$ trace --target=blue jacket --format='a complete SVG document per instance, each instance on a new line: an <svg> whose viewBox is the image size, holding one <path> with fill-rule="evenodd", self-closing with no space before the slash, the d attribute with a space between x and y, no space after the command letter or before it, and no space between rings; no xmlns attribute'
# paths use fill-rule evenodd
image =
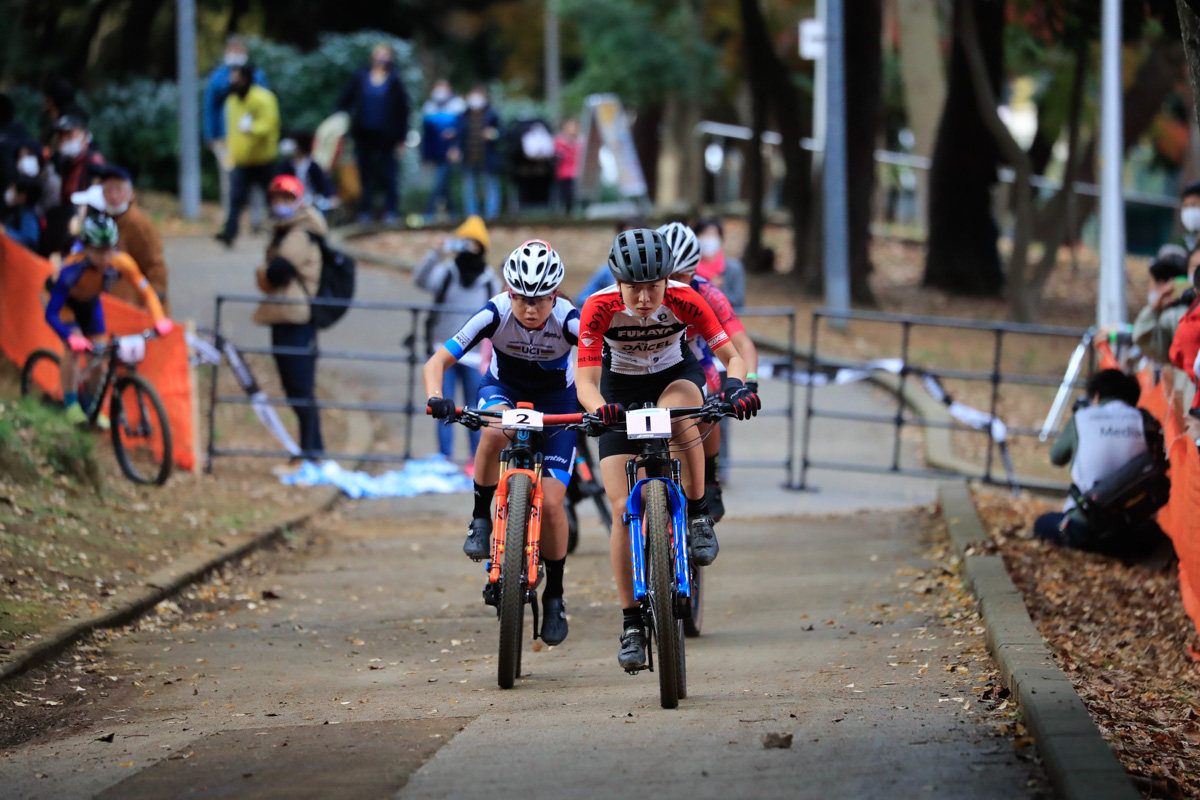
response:
<svg viewBox="0 0 1200 800"><path fill-rule="evenodd" d="M456 144L458 116L467 108L461 97L453 96L443 103L438 103L431 99L426 102L422 109L423 118L422 127L421 157L424 161L440 164L447 160L447 151ZM448 131L451 135L445 136Z"/></svg>
<svg viewBox="0 0 1200 800"><path fill-rule="evenodd" d="M498 114L492 106L488 105L482 110L483 120L481 130L490 127L496 128L499 134L496 139L484 142L484 169L490 172L498 172L503 164L500 143L503 131ZM461 163L466 166L468 139L468 120L472 111L468 110L459 115L457 123L457 136L456 145L462 153Z"/></svg>
<svg viewBox="0 0 1200 800"><path fill-rule="evenodd" d="M398 72L394 69L390 72L386 82L385 119L383 131L371 131L363 125L361 99L370 74L370 67L361 67L344 86L337 104L337 110L349 112L351 116L351 132L354 137L383 135L388 144L395 146L405 142L409 129L409 99Z"/></svg>
<svg viewBox="0 0 1200 800"><path fill-rule="evenodd" d="M37 252L39 243L41 230L39 218L33 210L27 207L22 207L13 210L13 215L5 222L5 234L15 242L32 251Z"/></svg>
<svg viewBox="0 0 1200 800"><path fill-rule="evenodd" d="M224 112L225 101L230 91L230 79L231 67L222 63L211 73L206 86L203 107L203 134L206 144L218 139L224 139L226 135ZM261 69L255 69L254 83L269 89L269 85Z"/></svg>

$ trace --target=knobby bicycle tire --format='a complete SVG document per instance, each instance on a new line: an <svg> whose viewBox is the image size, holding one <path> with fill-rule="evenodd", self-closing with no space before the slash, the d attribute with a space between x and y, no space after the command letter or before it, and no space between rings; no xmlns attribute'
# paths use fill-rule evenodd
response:
<svg viewBox="0 0 1200 800"><path fill-rule="evenodd" d="M527 593L526 581L522 579L525 568L525 555L532 484L529 475L517 474L508 478L508 501L505 532L505 550L502 558L499 614L500 622L500 636L498 662L498 683L502 689L511 689L520 672L524 609Z"/></svg>
<svg viewBox="0 0 1200 800"><path fill-rule="evenodd" d="M658 479L647 483L645 514L645 535L648 554L648 587L658 659L655 668L658 674L660 690L660 703L663 708L677 708L680 696L681 659L679 625L674 613L673 590L674 565L671 556L671 527L666 484Z"/></svg>
<svg viewBox="0 0 1200 800"><path fill-rule="evenodd" d="M117 460L127 478L136 483L160 485L164 484L170 475L172 468L173 440L169 421L162 401L152 384L140 375L126 375L117 379L113 389L110 404L110 420L112 441ZM156 419L150 430L150 445L157 437L161 461L156 468L143 472L132 461L121 434L130 422L125 408L126 402L125 391L133 387L133 397L138 401L135 410L139 425L145 425L147 421L141 417L148 409Z"/></svg>
<svg viewBox="0 0 1200 800"><path fill-rule="evenodd" d="M691 616L684 619L683 624L685 635L689 637L698 637L701 633L703 617L703 578L704 568L690 566L690 583L691 595L690 600Z"/></svg>
<svg viewBox="0 0 1200 800"><path fill-rule="evenodd" d="M46 361L52 362L55 374L60 374L61 364L61 355L48 349L39 349L32 352L23 365L20 380L20 392L22 397L36 397L47 403L56 401L52 394L40 388L34 379L34 374L39 362Z"/></svg>

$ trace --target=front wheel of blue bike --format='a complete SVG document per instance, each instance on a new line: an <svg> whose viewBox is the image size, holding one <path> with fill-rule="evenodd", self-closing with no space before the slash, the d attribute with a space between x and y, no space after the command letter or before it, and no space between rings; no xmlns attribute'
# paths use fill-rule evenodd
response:
<svg viewBox="0 0 1200 800"><path fill-rule="evenodd" d="M657 656L656 669L660 686L660 703L663 708L675 708L686 691L682 683L683 671L681 644L682 636L680 621L676 618L674 604L675 587L672 548L673 538L666 483L660 480L652 480L647 483L644 521L647 556L647 583Z"/></svg>

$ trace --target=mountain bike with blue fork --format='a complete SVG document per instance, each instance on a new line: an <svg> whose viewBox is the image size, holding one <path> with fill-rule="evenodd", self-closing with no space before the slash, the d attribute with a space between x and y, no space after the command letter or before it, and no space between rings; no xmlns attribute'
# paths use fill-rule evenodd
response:
<svg viewBox="0 0 1200 800"><path fill-rule="evenodd" d="M652 642L645 667L632 670L648 669L658 674L661 706L674 709L687 694L686 679L685 634L698 635L702 608L700 570L688 557L686 499L682 487L680 460L672 455L670 440L673 420L713 421L733 413L730 405L715 397L699 408L652 408L628 410L623 426L627 437L641 442L640 452L626 461L626 474L629 491L624 519L629 530L635 600L641 605L645 629L650 632ZM572 427L594 437L616 427L603 424L594 415L584 415L580 424ZM696 446L702 439L699 435L687 446Z"/></svg>

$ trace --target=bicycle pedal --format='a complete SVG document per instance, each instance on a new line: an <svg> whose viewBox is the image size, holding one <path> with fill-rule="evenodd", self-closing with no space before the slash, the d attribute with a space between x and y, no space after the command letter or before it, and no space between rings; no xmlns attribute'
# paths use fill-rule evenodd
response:
<svg viewBox="0 0 1200 800"><path fill-rule="evenodd" d="M490 583L484 586L482 593L484 603L489 606L498 607L499 599L498 584Z"/></svg>

